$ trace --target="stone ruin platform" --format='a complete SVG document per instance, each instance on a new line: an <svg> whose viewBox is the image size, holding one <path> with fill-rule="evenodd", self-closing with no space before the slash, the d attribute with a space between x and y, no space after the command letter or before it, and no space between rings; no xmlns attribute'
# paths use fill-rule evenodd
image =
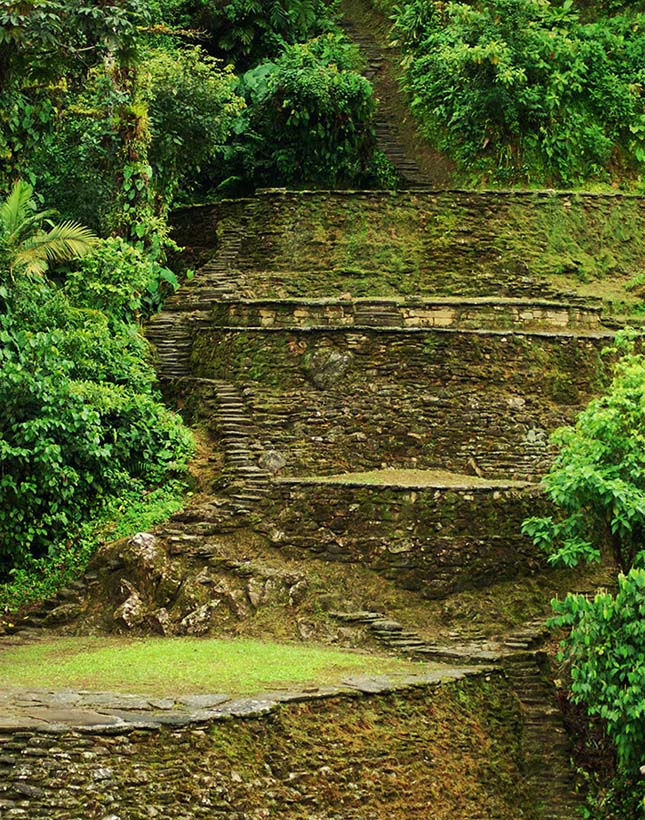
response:
<svg viewBox="0 0 645 820"><path fill-rule="evenodd" d="M521 522L547 504L537 486L526 481L494 480L440 470L383 470L362 473L274 479L269 502L272 541L291 556L312 554L325 560L364 564L404 588L418 592L426 598L440 598L463 589L485 586L494 581L516 578L545 570L544 558L530 540L521 534Z"/></svg>

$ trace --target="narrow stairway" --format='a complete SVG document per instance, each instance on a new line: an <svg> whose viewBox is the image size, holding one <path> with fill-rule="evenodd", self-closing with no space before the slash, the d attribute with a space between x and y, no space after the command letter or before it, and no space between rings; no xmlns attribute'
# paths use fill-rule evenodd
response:
<svg viewBox="0 0 645 820"><path fill-rule="evenodd" d="M446 158L431 149L418 133L394 72L394 64L400 60L389 56L366 23L366 12L357 8L357 4L346 2L343 6L341 25L349 37L358 47L365 60L366 65L363 74L373 85L378 102L375 122L376 146L391 163L399 177L399 188L424 188L439 189L449 187L452 168ZM372 9L370 13L375 16L379 13Z"/></svg>

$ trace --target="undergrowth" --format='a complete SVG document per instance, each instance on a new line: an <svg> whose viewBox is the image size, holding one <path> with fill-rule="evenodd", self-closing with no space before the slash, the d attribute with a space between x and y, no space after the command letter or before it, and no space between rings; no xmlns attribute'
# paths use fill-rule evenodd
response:
<svg viewBox="0 0 645 820"><path fill-rule="evenodd" d="M143 488L133 489L110 501L97 519L93 519L84 524L75 538L60 542L43 557L31 557L21 566L10 571L8 581L0 586L0 620L3 615L8 618L20 609L50 596L81 577L89 560L100 546L110 541L120 539L148 529L164 521L183 507L186 494L186 485L179 481L169 481L160 487L149 491Z"/></svg>

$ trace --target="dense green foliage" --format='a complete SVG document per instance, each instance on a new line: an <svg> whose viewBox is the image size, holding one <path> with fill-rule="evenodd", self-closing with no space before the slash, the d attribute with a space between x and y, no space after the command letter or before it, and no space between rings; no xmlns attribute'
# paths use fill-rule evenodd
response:
<svg viewBox="0 0 645 820"><path fill-rule="evenodd" d="M77 223L69 222L55 225L49 218L54 212L38 211L32 202L33 188L22 180L18 180L7 198L0 206L0 241L5 251L10 275L16 270L22 275L35 276L43 275L51 264L81 257L88 253L96 242L96 238L92 232Z"/></svg>
<svg viewBox="0 0 645 820"><path fill-rule="evenodd" d="M615 748L617 779L603 799L602 818L645 818L645 791L639 769L644 764L645 732L645 528L645 355L636 351L634 333L620 335L611 355L619 357L613 366L613 378L606 394L593 402L579 415L574 427L560 429L553 437L562 449L544 480L545 491L559 512L558 516L528 519L522 528L548 553L550 563L574 566L581 562L597 561L609 553L619 573L617 593L601 592L590 601L581 595L569 595L562 601L554 601L555 624L570 630L562 645L561 659L566 660L571 673L571 700L584 705L589 716L599 718Z"/></svg>
<svg viewBox="0 0 645 820"><path fill-rule="evenodd" d="M549 0L479 0L473 4L408 0L398 7L395 27L406 51L405 85L413 109L428 137L472 175L505 182L520 181L572 185L588 179L608 179L612 173L637 176L645 166L645 121L643 111L642 85L645 78L645 16L630 9L608 17L598 3L579 11L570 0L558 4Z"/></svg>
<svg viewBox="0 0 645 820"><path fill-rule="evenodd" d="M591 601L582 595L568 595L565 601L554 601L555 617L554 624L569 629L561 656L570 666L572 700L585 706L589 716L599 718L615 748L618 778L604 796L599 817L628 819L645 818L645 786L639 770L644 763L645 733L645 569L633 568L626 574L619 575L616 595L601 591Z"/></svg>
<svg viewBox="0 0 645 820"><path fill-rule="evenodd" d="M0 43L8 44L0 70L0 159L0 193L6 193L18 174L36 186L40 195L66 219L77 219L97 231L164 246L167 235L163 223L170 207L232 180L247 189L259 184L362 184L375 176L371 124L374 107L370 85L357 72L357 56L335 26L334 4L318 0L277 0L266 4L251 0L161 0L147 5L137 0L115 0L113 5L88 6L65 0L0 1ZM255 77L243 76L250 68Z"/></svg>
<svg viewBox="0 0 645 820"><path fill-rule="evenodd" d="M370 125L375 106L370 83L355 71L359 59L356 49L342 36L329 34L306 43L286 47L277 61L264 63L242 75L239 88L248 103L238 126L240 140L230 153L231 172L243 179L250 177L263 184L272 185L276 180L289 185L325 183L330 186L368 180L375 140Z"/></svg>
<svg viewBox="0 0 645 820"><path fill-rule="evenodd" d="M112 322L134 322L143 317L149 317L161 307L164 297L171 294L179 284L174 273L141 250L134 247L117 236L101 241L90 256L86 257L78 266L67 274L65 291L75 306L101 310L109 314Z"/></svg>
<svg viewBox="0 0 645 820"><path fill-rule="evenodd" d="M36 289L24 278L9 284L5 276L0 317L0 401L4 409L0 423L0 571L34 556L42 555L61 542L71 543L83 522L111 498L136 486L153 487L180 473L191 450L191 439L178 420L163 407L153 390L154 373L145 360L145 344L135 328L94 309L80 309L71 304L65 292L48 283Z"/></svg>
<svg viewBox="0 0 645 820"><path fill-rule="evenodd" d="M270 58L277 57L286 45L302 42L331 30L334 26L335 2L327 0L228 0L194 0L187 4L185 11L192 12L191 22L195 27L207 30L209 37L209 47L215 55L225 58L241 68L249 67Z"/></svg>
<svg viewBox="0 0 645 820"><path fill-rule="evenodd" d="M614 366L613 379L606 394L593 402L578 416L575 426L557 430L553 439L562 449L543 482L547 495L563 515L529 519L523 529L547 552L551 563L574 566L581 561L598 561L603 549L609 549L616 567L625 573L635 564L645 564L645 355L634 352L634 340L631 334L623 334L618 340L614 354L623 353Z"/></svg>
<svg viewBox="0 0 645 820"><path fill-rule="evenodd" d="M5 407L0 425L0 574L11 570L24 589L46 589L48 581L34 581L34 569L62 579L80 567L97 525L124 496L137 505L142 493L155 495L182 473L191 445L185 429L159 402L137 322L152 314L179 282L166 265L167 251L175 249L166 219L173 205L231 183L247 189L257 184L356 184L373 176L371 119L375 108L370 85L357 73L358 55L335 25L335 3L322 0L153 0L115 0L99 4L66 0L0 0L0 198L7 197L0 220L0 399ZM61 268L60 262L83 256L79 262Z"/></svg>

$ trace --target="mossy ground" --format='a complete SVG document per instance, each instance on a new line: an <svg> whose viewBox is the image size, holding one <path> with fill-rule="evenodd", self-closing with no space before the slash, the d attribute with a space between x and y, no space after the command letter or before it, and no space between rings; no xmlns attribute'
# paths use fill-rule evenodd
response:
<svg viewBox="0 0 645 820"><path fill-rule="evenodd" d="M381 469L364 472L352 472L326 476L319 476L307 477L304 481L313 483L330 484L343 484L367 486L412 487L441 488L453 487L484 488L523 486L523 482L490 480L471 475L454 473L444 470L398 469Z"/></svg>

